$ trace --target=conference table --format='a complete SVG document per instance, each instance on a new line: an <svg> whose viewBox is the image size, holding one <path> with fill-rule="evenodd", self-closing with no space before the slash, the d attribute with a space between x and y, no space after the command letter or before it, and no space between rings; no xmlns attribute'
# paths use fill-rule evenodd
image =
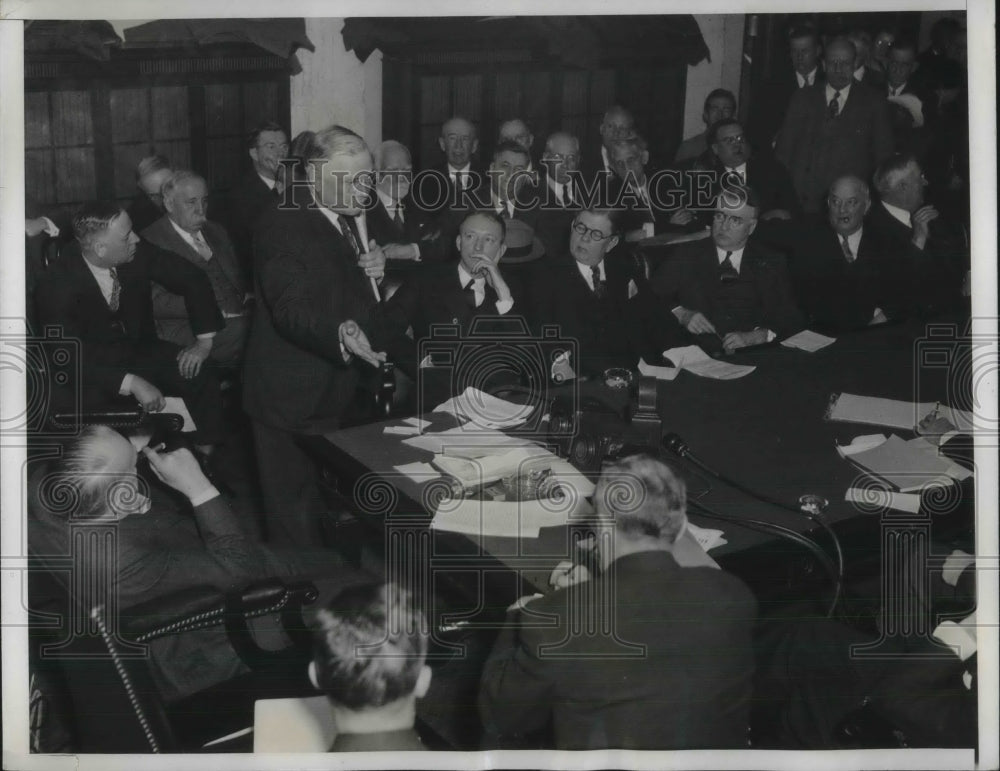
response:
<svg viewBox="0 0 1000 771"><path fill-rule="evenodd" d="M899 513L879 505L860 505L844 499L849 487L873 487L872 480L835 450L859 435L894 432L909 440L915 432L825 420L832 395L843 393L968 408L971 388L966 317L930 321L917 320L882 325L839 336L833 344L813 353L773 344L733 354L725 360L756 367L750 374L731 380L708 379L682 370L674 380L657 381L657 408L664 434L677 434L705 465L740 484L796 509L802 495L818 496L828 502L821 515L841 540L847 573L879 570L882 528ZM435 498L427 492L434 481L416 481L395 470L398 465L431 461L432 453L403 444L404 437L385 430L403 423L398 419L328 433L316 446L344 496L353 499L362 530L368 533L374 553L398 576L410 571L435 591L449 595L450 617L434 616L439 629L496 628L507 605L522 595L547 591L550 572L559 561L579 556L574 542L593 531L593 521L541 529L537 538L480 537L429 529ZM830 537L806 517L757 499L664 450L662 455L687 480L690 520L698 526L723 530L726 543L709 551L715 562L743 578L756 591L764 613L771 597L775 603L811 599L821 608L833 588L813 556L798 543L698 513L699 505L727 517L760 519L810 536L832 556ZM580 395L592 395L617 408L625 407L628 393L593 382L577 384ZM454 425L454 419L437 413L425 416L431 432ZM952 510L970 505L969 488L947 504ZM948 526L948 511L938 510L932 528Z"/></svg>

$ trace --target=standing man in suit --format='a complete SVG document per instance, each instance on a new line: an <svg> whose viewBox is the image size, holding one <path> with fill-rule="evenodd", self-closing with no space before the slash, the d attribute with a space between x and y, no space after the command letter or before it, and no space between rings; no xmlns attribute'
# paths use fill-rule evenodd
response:
<svg viewBox="0 0 1000 771"><path fill-rule="evenodd" d="M798 204L791 178L786 168L765 151L759 154L753 152L740 122L733 118L718 120L708 131L712 163L711 169L716 173L718 181L713 192L715 196L722 190L724 175L731 175L731 180L736 184L752 187L756 193L761 207L761 220L778 219L789 219L798 212Z"/></svg>
<svg viewBox="0 0 1000 771"><path fill-rule="evenodd" d="M580 144L578 138L567 132L559 131L550 135L546 142L541 164L542 172L539 187L540 206L535 231L545 248L547 258L565 252L569 239L570 226L581 205L581 195L577 187L580 159Z"/></svg>
<svg viewBox="0 0 1000 771"><path fill-rule="evenodd" d="M826 193L834 179L849 173L867 180L878 164L893 152L893 140L886 102L878 93L866 87L858 87L853 78L855 52L853 44L845 38L837 38L828 44L824 56L826 83L799 90L792 98L776 143L776 157L791 173L801 207L805 213L820 213Z"/></svg>
<svg viewBox="0 0 1000 771"><path fill-rule="evenodd" d="M706 98L704 104L702 118L706 128L700 133L683 141L674 155L674 163L680 165L693 163L707 152L709 148L708 136L712 126L721 120L732 118L736 111L736 99L732 92L719 88L710 92Z"/></svg>
<svg viewBox="0 0 1000 771"><path fill-rule="evenodd" d="M249 311L246 305L248 295L246 282L225 228L207 218L208 190L205 179L191 171L181 169L167 179L162 188L167 214L144 230L141 237L157 246L182 257L206 273L212 285L216 302L225 320L225 327L215 337L210 357L212 361L225 366L235 366L241 362L249 327ZM153 297L154 311L159 336L183 346L190 344L194 339L187 312L180 297L155 284Z"/></svg>
<svg viewBox="0 0 1000 771"><path fill-rule="evenodd" d="M601 139L600 156L590 153L584 157L581 167L583 183L588 189L593 189L593 185L601 183L601 176L609 176L613 173L610 149L612 142L630 137L635 134L635 118L629 110L620 105L613 105L605 111L599 130Z"/></svg>
<svg viewBox="0 0 1000 771"><path fill-rule="evenodd" d="M674 315L683 327L700 338L700 344L707 350L723 349L727 353L743 347L762 344L794 334L804 328L804 321L794 300L784 258L748 241L757 226L759 207L752 188L729 186L718 196L711 230L712 238L679 245L676 254L660 266L652 280L654 290L672 307Z"/></svg>
<svg viewBox="0 0 1000 771"><path fill-rule="evenodd" d="M132 230L131 219L114 202L87 202L73 219L76 242L68 246L48 271L36 290L36 307L41 326L58 326L66 337L81 341L82 409L96 410L113 408L119 396L132 396L147 412L163 411L165 395L182 396L196 425L197 449L207 456L222 438L221 399L217 378L204 364L211 354L214 336L224 327L207 275L184 259L140 240ZM151 295L154 281L184 298L195 340L184 348L156 337ZM57 402L62 395L58 386L53 393Z"/></svg>
<svg viewBox="0 0 1000 771"><path fill-rule="evenodd" d="M905 257L905 270L900 277L912 310L929 313L957 306L969 293L970 253L964 231L961 227L942 218L934 206L925 202L924 191L927 183L920 165L912 155L896 154L885 161L875 173L874 183L881 199L870 214L870 227L885 241Z"/></svg>
<svg viewBox="0 0 1000 771"><path fill-rule="evenodd" d="M845 35L854 45L856 50L855 67L853 75L855 81L863 84L871 88L878 89L884 85L885 77L881 71L872 68L871 64L872 52L872 37L868 30L861 28L853 28Z"/></svg>
<svg viewBox="0 0 1000 771"><path fill-rule="evenodd" d="M779 75L761 86L754 95L747 127L751 143L758 148L772 147L793 95L799 90L823 82L823 75L818 63L822 48L818 31L812 23L801 23L791 27L788 34L791 69L783 69Z"/></svg>
<svg viewBox="0 0 1000 771"><path fill-rule="evenodd" d="M528 168L531 162L529 152L520 144L513 141L501 141L495 149L485 182L476 192L476 208L489 209L505 220L520 219L534 228L539 214L538 191L532 183L532 175Z"/></svg>
<svg viewBox="0 0 1000 771"><path fill-rule="evenodd" d="M394 140L387 140L380 146L377 158L377 173L375 196L365 214L368 236L382 248L387 259L397 263L414 261L442 259L447 251L440 248L436 228L428 228L424 212L414 205L409 193L412 180L412 161L408 147Z"/></svg>
<svg viewBox="0 0 1000 771"><path fill-rule="evenodd" d="M576 213L568 239L568 254L563 250L549 261L532 286L532 318L539 333L542 325L557 324L562 338L572 338L578 341L580 361L569 362L578 375L599 376L608 368L621 367L634 370L642 357L651 363L659 362L661 352L682 342L683 334L677 322L653 294L642 272L637 269L628 255L615 250L621 241L618 226L618 211L588 207Z"/></svg>
<svg viewBox="0 0 1000 771"><path fill-rule="evenodd" d="M881 241L877 232L865 227L865 217L872 206L868 185L858 177L847 176L837 179L829 190L827 227L803 226L789 263L796 294L810 324L835 333L884 322L900 314L900 276L902 267L894 249Z"/></svg>
<svg viewBox="0 0 1000 771"><path fill-rule="evenodd" d="M479 147L477 128L471 121L461 116L454 116L443 123L438 141L439 147L444 155L444 163L432 169L437 179L433 182L421 182L413 192L419 205L426 210L443 212L445 216L455 208L464 208L465 197L461 194L473 190L481 184L481 176L473 161Z"/></svg>
<svg viewBox="0 0 1000 771"><path fill-rule="evenodd" d="M135 174L136 178L137 193L127 208L135 232L140 233L163 215L164 209L163 199L161 190L164 182L169 178L173 171L168 160L162 155L153 155L141 159L137 165Z"/></svg>
<svg viewBox="0 0 1000 771"><path fill-rule="evenodd" d="M604 468L593 496L598 517L613 525L613 539L596 554L600 572L593 576L582 566L552 582L564 588L513 606L483 670L479 699L480 716L488 737L519 737L552 724L557 750L631 749L641 750L746 748L754 666L752 633L757 611L756 599L741 580L713 566L681 567L673 552L687 522L685 483L665 464L647 455L633 455ZM626 489L633 506L618 506ZM555 620L551 623L538 623L540 616ZM589 629L608 630L599 634L587 633Z"/></svg>
<svg viewBox="0 0 1000 771"><path fill-rule="evenodd" d="M276 207L281 191L278 181L280 163L287 155L289 150L288 135L278 123L266 122L254 128L247 137L247 151L253 165L230 191L227 203L228 230L231 236L240 261L248 275L253 271L253 236L255 227L268 209Z"/></svg>
<svg viewBox="0 0 1000 771"><path fill-rule="evenodd" d="M294 207L269 208L257 230L254 247L257 306L246 352L244 374L244 407L252 419L269 541L300 546L320 542L320 517L325 508L320 497L315 466L295 441L297 436L321 434L339 428L349 413L358 418L369 399L358 390L363 378L370 377L385 360L385 354L374 351L365 330L371 327L377 303L369 283L384 274L385 256L379 248L364 253L354 219L362 210L373 185L373 160L364 140L344 127L333 126L316 133L303 147L306 180L291 190Z"/></svg>

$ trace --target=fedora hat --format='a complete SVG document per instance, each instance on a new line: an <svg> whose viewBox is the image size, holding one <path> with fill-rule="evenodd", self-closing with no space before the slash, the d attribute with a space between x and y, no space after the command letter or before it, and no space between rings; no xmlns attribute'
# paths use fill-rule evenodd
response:
<svg viewBox="0 0 1000 771"><path fill-rule="evenodd" d="M505 243L506 249L498 264L505 265L525 263L539 259L544 253L544 248L541 242L534 234L532 227L523 221L516 219L510 219L505 221L506 229Z"/></svg>

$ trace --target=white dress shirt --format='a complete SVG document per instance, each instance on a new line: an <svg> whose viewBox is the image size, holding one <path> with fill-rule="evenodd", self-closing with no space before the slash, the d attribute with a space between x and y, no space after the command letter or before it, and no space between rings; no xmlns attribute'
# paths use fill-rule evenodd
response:
<svg viewBox="0 0 1000 771"><path fill-rule="evenodd" d="M910 212L903 209L882 201L881 203L891 216L903 224L912 229L912 220Z"/></svg>
<svg viewBox="0 0 1000 771"><path fill-rule="evenodd" d="M318 209L331 223L341 235L344 235L340 221L340 215L316 201ZM367 253L367 235L366 224L363 216L364 212L362 211L361 215L355 218L358 228L361 242L359 245L363 253ZM381 301L381 294L378 287L378 283L374 276L369 276L371 286L377 301Z"/></svg>
<svg viewBox="0 0 1000 771"><path fill-rule="evenodd" d="M567 192L572 190L566 183L561 183L557 181L550 176L546 176L546 181L548 186L553 193L557 202L558 202L562 207L573 201L567 201Z"/></svg>
<svg viewBox="0 0 1000 771"><path fill-rule="evenodd" d="M730 252L730 261L737 273L740 273L742 258L745 247ZM726 257L726 250L716 247L718 261L720 265L723 263Z"/></svg>
<svg viewBox="0 0 1000 771"><path fill-rule="evenodd" d="M391 219L394 219L398 210L400 220L405 223L405 211L398 201L394 201L387 193L380 189L375 190L379 198ZM415 255L415 260L419 261L421 256L419 245L415 243L408 244L414 249Z"/></svg>
<svg viewBox="0 0 1000 771"><path fill-rule="evenodd" d="M583 277L591 291L595 290L593 279L593 274L592 267L581 262L575 261L576 266L580 273ZM606 282L606 276L604 260L602 259L600 263L596 267L598 268L601 282Z"/></svg>
<svg viewBox="0 0 1000 771"><path fill-rule="evenodd" d="M816 75L818 68L815 68L805 76L796 71L795 74L798 85L800 89L806 85L810 86L814 84Z"/></svg>
<svg viewBox="0 0 1000 771"><path fill-rule="evenodd" d="M747 164L745 162L737 167L727 167L725 171L734 173L738 175L742 183L746 185Z"/></svg>
<svg viewBox="0 0 1000 771"><path fill-rule="evenodd" d="M448 174L453 184L459 187L458 182L458 176L460 173L464 175L464 184L460 186L463 190L471 184L471 164L467 164L461 168L457 168L448 163L447 168Z"/></svg>
<svg viewBox="0 0 1000 771"><path fill-rule="evenodd" d="M862 236L863 228L859 228L857 231L847 236L848 245L855 260L858 258L858 252L860 243ZM842 243L840 235L838 233L838 240Z"/></svg>
<svg viewBox="0 0 1000 771"><path fill-rule="evenodd" d="M463 289L472 281L472 288L475 296L476 308L480 307L485 299L485 291L486 279L483 277L474 277L469 274L461 264L458 264L458 273L460 284ZM502 301L498 300L496 304L496 310L499 315L504 315L510 311L514 304L513 300Z"/></svg>
<svg viewBox="0 0 1000 771"><path fill-rule="evenodd" d="M826 103L829 104L838 90L840 95L838 98L838 115L842 113L847 101L851 86L850 84L840 89L835 89L831 86L828 83L825 90L826 94Z"/></svg>
<svg viewBox="0 0 1000 771"><path fill-rule="evenodd" d="M276 186L276 179L269 179L263 175L258 173L259 178L265 183L270 190L274 190Z"/></svg>
<svg viewBox="0 0 1000 771"><path fill-rule="evenodd" d="M175 230L188 245L206 261L210 260L213 257L211 248L200 231L196 235L189 232L180 227L174 220L168 217L168 219ZM208 254L206 255L203 250L207 250Z"/></svg>
<svg viewBox="0 0 1000 771"><path fill-rule="evenodd" d="M894 87L890 84L888 84L888 95L891 97L898 96L902 95L907 85L907 82L905 82L898 87Z"/></svg>

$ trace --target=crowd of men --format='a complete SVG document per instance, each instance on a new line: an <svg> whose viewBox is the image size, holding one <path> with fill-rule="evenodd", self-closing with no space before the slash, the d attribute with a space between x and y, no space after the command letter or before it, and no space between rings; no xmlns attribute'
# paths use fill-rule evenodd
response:
<svg viewBox="0 0 1000 771"><path fill-rule="evenodd" d="M705 97L703 132L685 140L670 163L656 165L629 109L612 104L602 116L599 147L587 147L566 130L548 135L538 156L530 126L515 117L500 125L491 159L480 166L478 126L460 115L443 122L439 139L440 163L415 172L408 147L392 139L372 149L359 134L338 125L290 137L277 122L258 126L248 137L249 166L216 218L205 177L156 155L142 160L136 170L138 193L126 212L113 203L89 202L73 218L74 242L30 282L38 327L56 325L83 344L82 406L89 411L132 400L151 413L163 410L166 396L183 396L197 427L194 449L207 471L223 432L220 380L242 381L243 408L251 421L264 516L245 530L262 532L270 547L311 547L322 542L321 521L328 508L303 439L375 419L374 397L392 363L399 392L419 381L411 411L427 409L463 388L446 366L418 353L437 325L458 326L460 340L485 329L502 334L504 317L524 319L521 335L552 325L578 342L578 359L567 362L575 377L600 379L606 370L660 362L663 350L694 342L718 356L787 337L805 328L838 333L892 320L960 308L968 294L967 161L962 124L964 70L953 57L960 30L936 28L935 47L919 56L912 41L861 32L824 41L814 27L800 26L789 33L792 70L752 105L744 127L733 94L718 88ZM532 658L533 645L502 642L487 670L480 707L489 731L516 731L542 725L555 702L555 736L558 747L732 747L744 745L752 663L735 638L749 636L754 600L739 580L715 571L679 574L670 549L683 523L684 488L663 465L648 459L626 470L659 491L664 508L619 523L618 594L634 588L648 626L633 631L661 661L652 666L665 680L638 676L628 661L592 671L602 682L584 683L571 663L556 665ZM664 693L689 689L671 658L682 648L692 670L717 646L708 690L690 698L705 710L704 721L687 711L684 724L653 717ZM692 596L735 609L688 622L678 635L673 613ZM239 527L225 516L229 547L192 530L189 546L222 563ZM399 698L421 696L429 687L419 665ZM201 480L189 497L196 512L219 493ZM669 583L678 598L648 592L652 580ZM335 677L319 658L315 676L323 683ZM598 691L613 681L627 684L621 695ZM30 220L29 236L53 223ZM222 569L220 584L246 572ZM164 470L154 449L152 468Z"/></svg>

